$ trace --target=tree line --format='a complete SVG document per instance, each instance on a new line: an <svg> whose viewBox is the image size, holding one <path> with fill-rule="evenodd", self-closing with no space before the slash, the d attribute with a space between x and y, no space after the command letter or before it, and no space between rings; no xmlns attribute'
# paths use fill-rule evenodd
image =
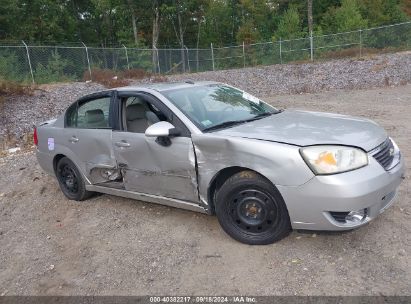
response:
<svg viewBox="0 0 411 304"><path fill-rule="evenodd" d="M387 24L397 23L409 20L411 15L411 0L225 0L32 0L28 1L18 0L3 0L0 9L0 41L5 42L22 40L45 44L64 44L83 41L88 44L104 47L124 44L131 47L150 48L200 48L209 47L211 42L216 46L236 45L244 43L249 44L258 42L305 37L311 32L315 35L347 31Z"/></svg>

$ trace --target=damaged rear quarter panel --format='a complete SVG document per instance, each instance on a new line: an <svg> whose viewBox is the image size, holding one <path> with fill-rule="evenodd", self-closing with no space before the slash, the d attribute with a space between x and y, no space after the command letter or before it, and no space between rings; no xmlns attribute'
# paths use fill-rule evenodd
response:
<svg viewBox="0 0 411 304"><path fill-rule="evenodd" d="M38 145L36 149L37 158L40 165L46 172L52 175L55 175L53 164L54 158L58 155L63 155L67 157L72 160L84 175L85 168L80 159L76 154L67 147L67 140L64 127L63 119L63 115L51 123L46 122L41 124L37 126L38 141ZM50 150L48 146L48 142L49 138L54 140L54 149Z"/></svg>
<svg viewBox="0 0 411 304"><path fill-rule="evenodd" d="M255 171L267 178L275 185L292 186L297 186L305 183L314 176L312 172L305 163L299 153L299 148L296 146L273 142L235 137L223 137L210 134L193 134L192 138L197 158L199 191L202 202L207 202L208 193L208 189L214 177L223 169L230 167L244 167Z"/></svg>

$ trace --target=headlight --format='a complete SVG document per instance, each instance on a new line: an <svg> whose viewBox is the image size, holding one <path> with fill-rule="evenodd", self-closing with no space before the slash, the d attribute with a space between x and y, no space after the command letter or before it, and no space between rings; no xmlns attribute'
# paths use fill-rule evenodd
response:
<svg viewBox="0 0 411 304"><path fill-rule="evenodd" d="M368 157L366 153L360 149L351 147L339 146L311 146L300 149L302 157L315 174L331 174L349 171L362 167L368 164Z"/></svg>

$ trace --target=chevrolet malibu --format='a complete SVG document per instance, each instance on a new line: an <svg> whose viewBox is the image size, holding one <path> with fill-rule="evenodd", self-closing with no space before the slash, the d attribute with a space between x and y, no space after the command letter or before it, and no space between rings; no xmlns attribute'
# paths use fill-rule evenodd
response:
<svg viewBox="0 0 411 304"><path fill-rule="evenodd" d="M170 83L113 89L88 95L76 101L58 118L40 124L33 130L39 164L43 169L56 177L62 191L68 199L80 201L90 197L95 192L121 196L216 215L224 231L238 241L249 244L268 244L283 239L292 229L315 230L348 230L364 225L376 217L391 205L404 175L404 163L397 145L379 125L367 119L335 114L301 111L279 110L246 92L221 83L188 81L183 83Z"/></svg>

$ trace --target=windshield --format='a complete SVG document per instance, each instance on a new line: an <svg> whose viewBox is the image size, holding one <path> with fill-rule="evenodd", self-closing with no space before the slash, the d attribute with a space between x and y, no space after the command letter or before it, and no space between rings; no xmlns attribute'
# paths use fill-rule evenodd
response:
<svg viewBox="0 0 411 304"><path fill-rule="evenodd" d="M278 112L276 109L264 103L257 98L243 91L221 84L214 84L203 86L195 86L187 88L164 91L162 93L198 127L201 131L209 131L217 129L231 126L267 116Z"/></svg>

